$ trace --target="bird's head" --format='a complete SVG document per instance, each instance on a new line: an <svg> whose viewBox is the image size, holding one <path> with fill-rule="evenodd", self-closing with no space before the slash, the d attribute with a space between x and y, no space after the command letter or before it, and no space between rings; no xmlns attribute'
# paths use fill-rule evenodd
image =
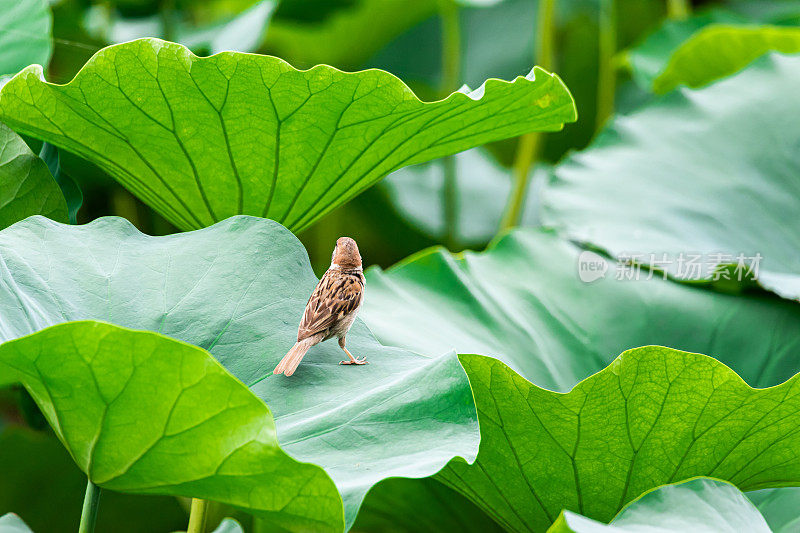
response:
<svg viewBox="0 0 800 533"><path fill-rule="evenodd" d="M332 257L331 267L336 267L343 270L362 269L362 260L356 242L352 238L346 237L340 237L337 241L336 246L333 252Z"/></svg>

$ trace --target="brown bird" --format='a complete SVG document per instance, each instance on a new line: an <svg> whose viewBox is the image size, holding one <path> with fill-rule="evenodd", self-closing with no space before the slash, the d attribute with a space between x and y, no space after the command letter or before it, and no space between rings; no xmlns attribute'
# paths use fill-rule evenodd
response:
<svg viewBox="0 0 800 533"><path fill-rule="evenodd" d="M346 335L355 319L363 301L365 282L361 259L356 242L350 237L341 237L337 241L332 257L331 265L319 282L308 301L298 330L297 343L293 346L276 367L273 373L291 376L308 350L314 345L337 336L339 345L349 358L339 364L367 365L365 358L355 358L345 347Z"/></svg>

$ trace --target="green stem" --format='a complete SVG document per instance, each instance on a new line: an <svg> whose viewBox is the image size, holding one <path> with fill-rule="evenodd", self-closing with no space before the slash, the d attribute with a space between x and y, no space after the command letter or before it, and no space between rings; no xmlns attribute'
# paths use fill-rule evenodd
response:
<svg viewBox="0 0 800 533"><path fill-rule="evenodd" d="M162 36L165 41L174 41L176 37L175 24L175 0L164 0L159 11L160 11L162 26Z"/></svg>
<svg viewBox="0 0 800 533"><path fill-rule="evenodd" d="M500 231L517 226L520 222L524 208L526 195L530 180L530 171L539 154L542 138L542 133L534 132L525 135L520 138L515 156L513 171L514 182L505 211L500 223ZM552 71L555 65L555 0L540 0L537 16L535 62L545 70Z"/></svg>
<svg viewBox="0 0 800 533"><path fill-rule="evenodd" d="M442 43L442 65L441 96L445 97L451 92L457 90L460 85L461 49L461 35L458 5L452 0L439 0L439 14L441 19Z"/></svg>
<svg viewBox="0 0 800 533"><path fill-rule="evenodd" d="M203 499L193 498L191 504L190 515L187 533L206 533L206 526L208 506L208 501Z"/></svg>
<svg viewBox="0 0 800 533"><path fill-rule="evenodd" d="M99 500L101 492L101 488L96 485L88 479L79 527L79 533L94 533L98 509Z"/></svg>
<svg viewBox="0 0 800 533"><path fill-rule="evenodd" d="M527 191L530 182L529 175L533 162L537 158L542 137L541 133L530 133L521 137L516 151L513 169L513 184L507 207L500 224L500 229L505 230L519 225L524 208Z"/></svg>
<svg viewBox="0 0 800 533"><path fill-rule="evenodd" d="M442 159L444 175L443 176L443 210L445 225L445 244L448 249L455 252L456 240L456 234L458 219L458 205L457 190L456 161L455 156L450 155Z"/></svg>
<svg viewBox="0 0 800 533"><path fill-rule="evenodd" d="M537 64L546 70L551 71L555 65L555 0L540 0L537 16L537 25L536 60Z"/></svg>
<svg viewBox="0 0 800 533"><path fill-rule="evenodd" d="M614 60L616 49L617 32L614 0L600 0L599 25L598 87L597 92L596 129L600 129L613 113L616 87L616 71Z"/></svg>
<svg viewBox="0 0 800 533"><path fill-rule="evenodd" d="M674 20L685 20L690 14L692 9L690 0L667 0L667 18Z"/></svg>
<svg viewBox="0 0 800 533"><path fill-rule="evenodd" d="M443 99L460 86L461 66L461 34L458 5L452 0L439 0L439 11L442 28L442 76L440 93ZM444 243L448 248L454 249L458 215L456 166L454 156L448 156L443 159L444 169L442 199L442 206L445 225Z"/></svg>

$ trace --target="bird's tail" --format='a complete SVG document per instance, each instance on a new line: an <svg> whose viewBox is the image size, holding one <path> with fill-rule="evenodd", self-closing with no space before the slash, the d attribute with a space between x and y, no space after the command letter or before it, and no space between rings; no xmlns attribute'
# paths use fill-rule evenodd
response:
<svg viewBox="0 0 800 533"><path fill-rule="evenodd" d="M315 344L317 339L313 338L307 338L297 342L282 359L273 371L273 374L285 374L287 377L293 374L308 350Z"/></svg>

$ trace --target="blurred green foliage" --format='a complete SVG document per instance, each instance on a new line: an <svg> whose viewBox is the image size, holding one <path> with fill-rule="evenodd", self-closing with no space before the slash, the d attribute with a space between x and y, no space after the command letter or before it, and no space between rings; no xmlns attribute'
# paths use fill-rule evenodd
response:
<svg viewBox="0 0 800 533"><path fill-rule="evenodd" d="M30 39L32 55L3 62L1 51L0 74L11 73L31 62L44 62L47 80L66 84L99 49L125 37L147 35L182 41L200 56L243 41L220 39L220 35L247 36L247 50L276 55L301 69L323 62L347 71L380 67L398 76L426 101L441 97L447 55L442 14L449 0L210 0L55 0L50 3L52 30L44 1L25 23L2 18L12 10L0 10L0 38ZM498 142L456 157L458 225L450 234L444 221L446 190L442 160L400 171L381 186L370 188L299 234L318 275L327 268L333 243L342 234L358 240L366 264L387 267L431 245L446 244L453 253L466 248L483 249L493 236L508 195L518 140ZM800 25L800 0L687 0L691 13L687 19L669 12L667 0L617 0L612 3L613 39L617 52L613 59L615 106L618 116L635 112L654 98L650 85L678 47L708 25L718 23ZM25 393L0 389L0 515L14 510L37 532L75 531L85 479L55 437L40 423ZM572 152L586 148L597 135L600 10L605 0L556 0L553 70L563 79L575 99L580 119L559 133L546 135L525 205L523 225L536 226L548 168ZM528 73L534 65L538 1L458 2L458 81L474 89L489 78L511 79ZM369 493L355 526L355 531L435 531L447 528L487 531L496 526L475 505L432 479L420 482L385 480ZM93 164L67 151L59 151L58 173L77 182L84 199L75 219L81 224L106 215L121 215L147 234L164 235L179 231ZM97 531L174 531L186 527L186 502L171 498L139 497L105 492ZM798 523L797 512L787 512L798 495L778 488L755 498L772 526L788 532ZM608 191L616 184L637 180L623 172L608 172L592 184ZM270 9L241 27L243 14L268 2ZM628 218L629 213L611 201L602 205ZM216 508L214 523L229 513L229 509ZM245 529L259 532L258 525L244 519ZM52 50L41 46L53 32ZM30 141L33 151L40 154L41 143ZM630 154L619 156L629 169ZM639 171L644 174L650 158L646 158ZM0 0L0 6L12 6L11 0ZM424 518L413 514L425 508ZM583 194L579 200L598 196Z"/></svg>

